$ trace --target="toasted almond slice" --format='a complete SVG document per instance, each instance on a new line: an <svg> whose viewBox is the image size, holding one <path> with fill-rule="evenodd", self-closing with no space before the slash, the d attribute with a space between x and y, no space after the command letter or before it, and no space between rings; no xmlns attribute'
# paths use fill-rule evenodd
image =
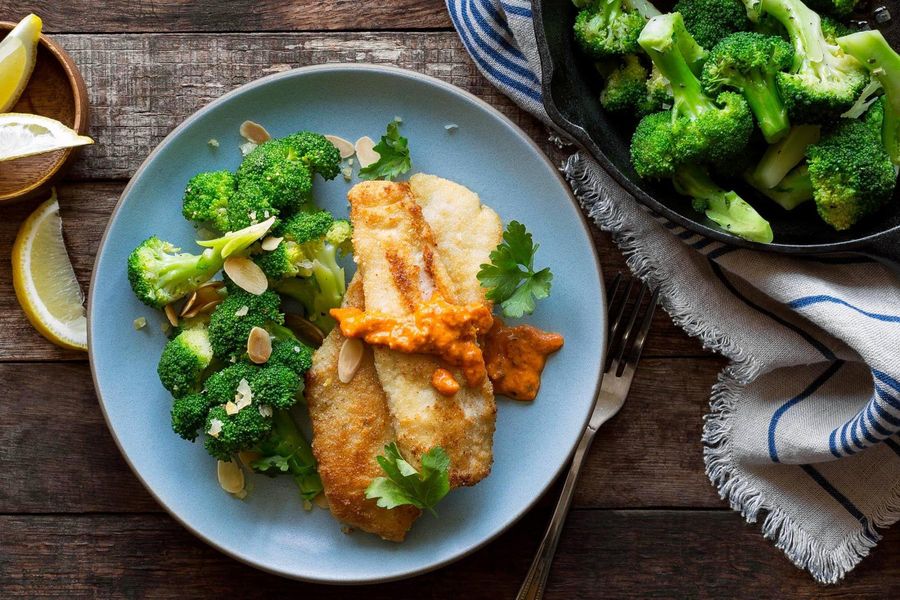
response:
<svg viewBox="0 0 900 600"><path fill-rule="evenodd" d="M265 251L270 252L275 250L284 238L282 237L275 237L269 236L264 239L261 244L261 248Z"/></svg>
<svg viewBox="0 0 900 600"><path fill-rule="evenodd" d="M235 402L229 401L224 405L226 414L231 415L238 414L239 410Z"/></svg>
<svg viewBox="0 0 900 600"><path fill-rule="evenodd" d="M221 298L219 291L220 288L212 287L202 287L197 290L196 295L196 299L193 306L200 306L216 300L220 300Z"/></svg>
<svg viewBox="0 0 900 600"><path fill-rule="evenodd" d="M183 317L190 312L194 305L197 301L198 297L198 292L196 291L191 294L191 295L183 307L180 314Z"/></svg>
<svg viewBox="0 0 900 600"><path fill-rule="evenodd" d="M207 432L211 437L218 438L224 424L221 420L215 418L210 420L210 427Z"/></svg>
<svg viewBox="0 0 900 600"><path fill-rule="evenodd" d="M317 348L323 343L325 336L324 332L317 326L310 321L303 317L295 314L287 313L285 316L285 325L302 339Z"/></svg>
<svg viewBox="0 0 900 600"><path fill-rule="evenodd" d="M353 338L346 338L341 348L338 359L338 377L341 382L345 384L350 382L353 378L361 363L364 352L364 348L363 344L359 339Z"/></svg>
<svg viewBox="0 0 900 600"><path fill-rule="evenodd" d="M349 141L338 136L330 135L323 136L332 143L339 151L341 159L347 159L355 154L355 149L353 144Z"/></svg>
<svg viewBox="0 0 900 600"><path fill-rule="evenodd" d="M268 289L268 281L262 269L251 260L244 257L228 257L224 263L224 271L238 287L254 295L261 295Z"/></svg>
<svg viewBox="0 0 900 600"><path fill-rule="evenodd" d="M242 122L239 132L241 136L249 141L259 145L271 139L271 136L264 127L257 123L249 120Z"/></svg>
<svg viewBox="0 0 900 600"><path fill-rule="evenodd" d="M260 327L253 327L250 332L247 342L247 349L248 357L253 363L260 364L267 362L272 353L272 347L271 338L268 332L264 329Z"/></svg>
<svg viewBox="0 0 900 600"><path fill-rule="evenodd" d="M380 159L380 154L374 150L375 143L369 136L365 136L358 139L355 143L355 147L356 153L360 167L364 168L376 162Z"/></svg>
<svg viewBox="0 0 900 600"><path fill-rule="evenodd" d="M238 494L244 490L245 482L243 471L238 464L232 461L227 462L219 460L217 463L217 475L218 481L222 489L231 494Z"/></svg>
<svg viewBox="0 0 900 600"><path fill-rule="evenodd" d="M164 309L165 314L170 324L174 327L178 327L178 314L176 309L174 303L169 303L171 304L166 305Z"/></svg>
<svg viewBox="0 0 900 600"><path fill-rule="evenodd" d="M202 305L198 302L191 311L181 316L187 319L193 318L201 314L210 314L217 305L221 303L222 299L220 298Z"/></svg>
<svg viewBox="0 0 900 600"><path fill-rule="evenodd" d="M224 288L225 284L224 281L218 280L210 281L199 286L198 290L207 288L218 289Z"/></svg>

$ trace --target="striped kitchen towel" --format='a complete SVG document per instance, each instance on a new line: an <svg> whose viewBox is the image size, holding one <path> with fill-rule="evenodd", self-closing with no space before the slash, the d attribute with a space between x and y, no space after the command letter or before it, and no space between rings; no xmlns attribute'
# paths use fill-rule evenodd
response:
<svg viewBox="0 0 900 600"><path fill-rule="evenodd" d="M881 538L875 528L888 526L900 518L900 279L880 264L863 258L792 258L730 247L694 234L652 215L633 199L587 156L578 152L562 167L585 211L600 228L610 232L636 274L661 290L663 306L679 326L731 360L713 387L702 439L707 474L722 496L751 523L764 516L762 531L798 566L808 570L816 580L833 584L854 567ZM463 43L484 75L520 106L550 124L541 103L540 74L530 3L524 0L447 0L447 7Z"/></svg>

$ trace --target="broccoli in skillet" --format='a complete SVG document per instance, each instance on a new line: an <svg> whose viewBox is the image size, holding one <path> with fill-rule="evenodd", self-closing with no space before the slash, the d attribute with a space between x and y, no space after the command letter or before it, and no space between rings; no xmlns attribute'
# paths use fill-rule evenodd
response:
<svg viewBox="0 0 900 600"><path fill-rule="evenodd" d="M646 21L645 17L622 0L594 0L579 12L574 25L575 39L584 52L594 58L601 58L635 52L638 48L637 39Z"/></svg>
<svg viewBox="0 0 900 600"><path fill-rule="evenodd" d="M206 326L197 328L184 330L176 337L168 342L164 348L159 362L157 371L162 384L176 399L200 389L204 373L212 360L213 354Z"/></svg>
<svg viewBox="0 0 900 600"><path fill-rule="evenodd" d="M736 32L750 30L751 24L745 8L739 0L679 0L671 11L681 13L686 28L700 46L706 49L711 49L722 40L729 35Z"/></svg>
<svg viewBox="0 0 900 600"><path fill-rule="evenodd" d="M862 0L809 0L808 4L812 8L818 11L832 14L839 17L845 17L851 13Z"/></svg>
<svg viewBox="0 0 900 600"><path fill-rule="evenodd" d="M203 172L196 175L187 183L183 199L183 216L188 220L200 225L208 224L220 232L226 232L232 230L228 221L228 203L235 191L235 179L232 173L224 171Z"/></svg>
<svg viewBox="0 0 900 600"><path fill-rule="evenodd" d="M651 113L663 110L664 106L672 104L672 92L667 80L655 69L648 71L636 54L628 54L607 74L604 87L600 96L601 104L605 110L642 117Z"/></svg>

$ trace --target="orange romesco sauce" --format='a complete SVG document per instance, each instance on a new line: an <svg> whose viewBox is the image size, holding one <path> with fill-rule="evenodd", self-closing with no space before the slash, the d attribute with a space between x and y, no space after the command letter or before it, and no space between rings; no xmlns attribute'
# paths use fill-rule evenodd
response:
<svg viewBox="0 0 900 600"><path fill-rule="evenodd" d="M331 315L338 321L343 336L361 338L369 344L384 346L396 351L407 353L420 353L436 355L450 365L460 368L468 386L481 384L485 376L485 360L476 338L491 329L493 318L489 307L483 304L457 305L447 302L436 293L431 299L420 305L412 315L399 318L373 312L368 312L353 308L331 309ZM432 376L432 383L437 379L443 380L444 378Z"/></svg>
<svg viewBox="0 0 900 600"><path fill-rule="evenodd" d="M441 394L445 396L453 396L459 391L460 385L449 370L442 368L437 368L432 375L431 382L432 386Z"/></svg>
<svg viewBox="0 0 900 600"><path fill-rule="evenodd" d="M495 393L503 395L519 400L534 400L540 387L541 375L549 355L559 350L565 344L562 335L544 331L528 325L508 327L499 319L495 319L492 327L484 339L483 345L487 374L493 385Z"/></svg>

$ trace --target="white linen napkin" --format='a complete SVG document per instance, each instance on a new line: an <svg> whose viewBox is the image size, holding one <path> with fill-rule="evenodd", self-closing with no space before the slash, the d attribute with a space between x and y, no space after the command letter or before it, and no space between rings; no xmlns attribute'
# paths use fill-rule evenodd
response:
<svg viewBox="0 0 900 600"><path fill-rule="evenodd" d="M702 440L707 473L723 499L752 523L763 516L762 531L799 567L807 569L818 582L835 583L864 558L880 538L875 527L885 527L900 519L900 279L881 264L859 257L792 258L731 247L695 234L648 212L587 155L577 152L561 167L588 216L603 230L609 231L635 274L661 290L661 303L677 325L732 361L712 389ZM541 102L540 69L530 3L525 0L445 0L462 41L485 77L523 108L550 125Z"/></svg>

